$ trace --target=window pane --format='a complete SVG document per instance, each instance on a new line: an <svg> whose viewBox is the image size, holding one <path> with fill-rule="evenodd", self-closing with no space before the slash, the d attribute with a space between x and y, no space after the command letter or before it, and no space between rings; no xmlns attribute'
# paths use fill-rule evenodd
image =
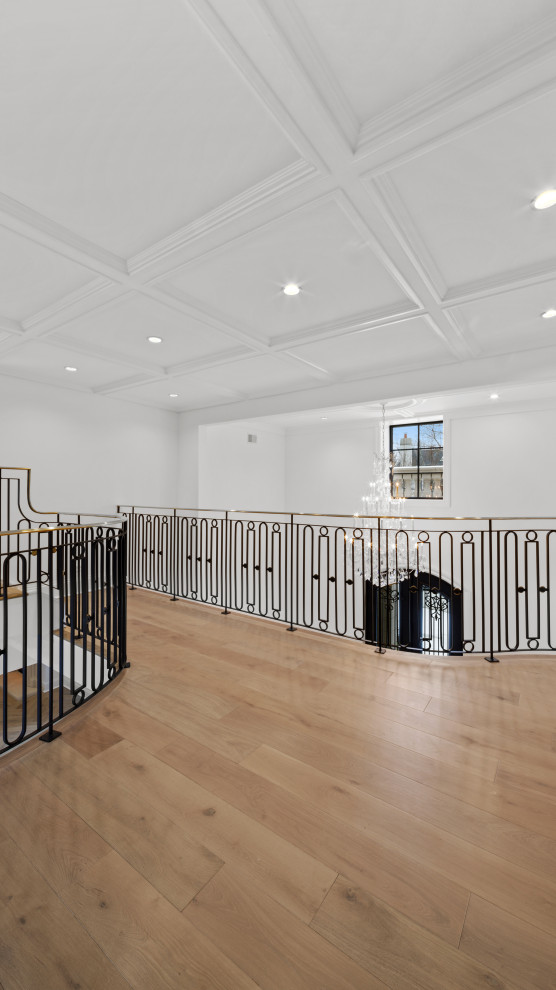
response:
<svg viewBox="0 0 556 990"><path fill-rule="evenodd" d="M421 424L419 427L419 446L424 447L442 448L443 444L443 423L440 422Z"/></svg>
<svg viewBox="0 0 556 990"><path fill-rule="evenodd" d="M418 462L418 450L409 448L401 448L392 451L392 468L416 467Z"/></svg>
<svg viewBox="0 0 556 990"><path fill-rule="evenodd" d="M441 466L443 463L443 448L421 448L419 452L419 462L421 466Z"/></svg>
<svg viewBox="0 0 556 990"><path fill-rule="evenodd" d="M418 425L396 426L392 428L392 450L412 448L417 448L418 444Z"/></svg>

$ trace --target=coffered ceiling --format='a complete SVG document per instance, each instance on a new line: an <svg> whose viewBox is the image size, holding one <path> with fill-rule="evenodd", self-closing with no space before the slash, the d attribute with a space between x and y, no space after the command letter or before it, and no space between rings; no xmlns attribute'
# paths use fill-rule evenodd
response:
<svg viewBox="0 0 556 990"><path fill-rule="evenodd" d="M190 414L197 422L290 412L435 392L556 381L556 322L540 315L556 305L556 209L534 211L530 202L539 191L556 186L556 17L553 0L341 0L57 0L3 0L0 48L0 373ZM301 286L298 296L286 296L281 289L291 281Z"/></svg>

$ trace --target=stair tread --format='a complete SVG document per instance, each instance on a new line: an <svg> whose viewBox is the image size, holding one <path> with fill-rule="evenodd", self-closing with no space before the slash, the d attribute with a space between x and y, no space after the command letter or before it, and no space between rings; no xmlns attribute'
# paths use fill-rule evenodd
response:
<svg viewBox="0 0 556 990"><path fill-rule="evenodd" d="M6 596L8 599L19 598L23 596L23 589L21 585L13 585L6 588ZM0 595L4 596L4 589L0 584Z"/></svg>

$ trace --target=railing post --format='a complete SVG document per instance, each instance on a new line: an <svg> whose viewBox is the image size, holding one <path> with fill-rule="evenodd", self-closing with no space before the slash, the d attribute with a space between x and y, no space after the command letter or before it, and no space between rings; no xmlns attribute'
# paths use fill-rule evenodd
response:
<svg viewBox="0 0 556 990"><path fill-rule="evenodd" d="M228 509L225 513L223 541L222 546L222 581L224 605L224 609L221 614L228 615L229 611L227 607L228 589L227 574L228 576L228 557L229 553L228 544Z"/></svg>
<svg viewBox="0 0 556 990"><path fill-rule="evenodd" d="M129 537L127 521L124 521L119 537L119 567L118 578L119 582L118 595L118 629L119 651L119 663L120 669L128 668L131 666L127 656L127 587L128 541Z"/></svg>
<svg viewBox="0 0 556 990"><path fill-rule="evenodd" d="M56 553L58 574L58 585L61 581L60 569L62 565L59 559L59 549L54 549L51 529L48 533L48 545L47 549L48 557L49 612L49 665L50 671L48 697L48 727L46 733L38 738L48 744L61 735L60 731L54 730L53 726L54 720L53 704L54 662L54 590L53 586L54 578L54 553ZM59 691L63 691L63 669L61 670ZM60 622L59 634L61 643L63 644L63 628ZM64 590L59 588L59 594Z"/></svg>
<svg viewBox="0 0 556 990"><path fill-rule="evenodd" d="M377 518L378 540L378 551L377 558L378 580L377 607L378 618L377 639L377 646L375 652L383 655L386 651L382 644L382 593L381 570L381 519L379 515Z"/></svg>
<svg viewBox="0 0 556 990"><path fill-rule="evenodd" d="M293 624L294 572L294 516L292 512L290 515L290 624L287 628L287 631L294 632L296 627Z"/></svg>
<svg viewBox="0 0 556 990"><path fill-rule="evenodd" d="M489 518L489 629L490 651L489 656L485 657L486 661L492 663L498 663L499 659L493 656L494 628L494 580L493 573L492 524L492 519Z"/></svg>
<svg viewBox="0 0 556 990"><path fill-rule="evenodd" d="M129 516L130 526L128 537L128 543L129 565L131 581L130 588L131 592L135 590L135 584L134 579L136 568L136 535L135 512L135 508L133 505Z"/></svg>
<svg viewBox="0 0 556 990"><path fill-rule="evenodd" d="M177 509L174 507L171 528L172 533L170 553L170 567L172 586L172 594L171 601L176 601L177 573L177 561L178 557L177 550Z"/></svg>

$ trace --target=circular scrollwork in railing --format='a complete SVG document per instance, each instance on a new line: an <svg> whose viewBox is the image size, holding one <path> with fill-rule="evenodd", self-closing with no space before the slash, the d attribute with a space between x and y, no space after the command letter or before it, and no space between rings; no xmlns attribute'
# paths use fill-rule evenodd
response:
<svg viewBox="0 0 556 990"><path fill-rule="evenodd" d="M321 631L327 631L328 629L328 624L329 623L324 620L320 620L319 623L319 627Z"/></svg>
<svg viewBox="0 0 556 990"><path fill-rule="evenodd" d="M448 611L448 603L446 598L440 594L436 588L434 588L430 591L426 590L424 594L424 606L428 609L433 618L437 619L441 617L442 613Z"/></svg>
<svg viewBox="0 0 556 990"><path fill-rule="evenodd" d="M463 647L463 651L466 653L470 653L474 652L475 646L474 642L470 640L465 640L462 645Z"/></svg>

